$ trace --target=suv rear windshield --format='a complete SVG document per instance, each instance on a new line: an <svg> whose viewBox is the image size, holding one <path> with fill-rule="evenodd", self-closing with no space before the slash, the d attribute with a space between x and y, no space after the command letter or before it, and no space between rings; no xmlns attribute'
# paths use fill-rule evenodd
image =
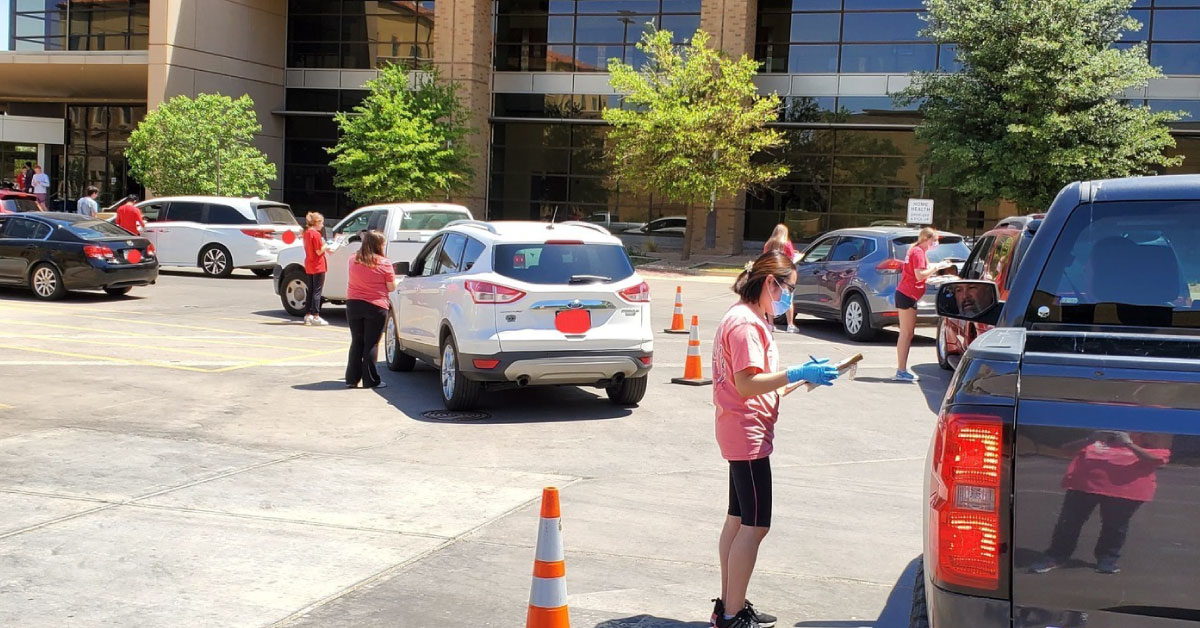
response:
<svg viewBox="0 0 1200 628"><path fill-rule="evenodd" d="M0 207L10 212L18 213L25 212L32 212L41 211L35 199L19 198L8 199L0 200Z"/></svg>
<svg viewBox="0 0 1200 628"><path fill-rule="evenodd" d="M1185 201L1145 201L1141 202L1101 203L1078 207L1070 217L1053 249L1039 280L1025 319L1034 325L1039 323L1200 328L1200 249L1194 245L1200 241L1200 203Z"/></svg>
<svg viewBox="0 0 1200 628"><path fill-rule="evenodd" d="M624 248L618 245L598 244L548 244L502 244L495 247L494 271L501 275L525 282L536 284L570 284L573 278L580 283L595 281L606 282L623 280L631 276L634 271Z"/></svg>
<svg viewBox="0 0 1200 628"><path fill-rule="evenodd" d="M115 237L119 237L128 238L132 236L129 233L120 227L106 221L96 220L88 220L64 225L63 228L69 232L87 240L92 240Z"/></svg>
<svg viewBox="0 0 1200 628"><path fill-rule="evenodd" d="M296 218L292 213L290 207L286 205L258 205L255 211L258 224L271 225L281 225L292 226L298 224Z"/></svg>
<svg viewBox="0 0 1200 628"><path fill-rule="evenodd" d="M971 251L964 242L962 237L958 236L942 235L939 239L937 245L927 251L927 262L938 262L951 259L964 262L969 256ZM918 235L896 237L892 241L894 253L893 258L905 260L910 247L917 242Z"/></svg>

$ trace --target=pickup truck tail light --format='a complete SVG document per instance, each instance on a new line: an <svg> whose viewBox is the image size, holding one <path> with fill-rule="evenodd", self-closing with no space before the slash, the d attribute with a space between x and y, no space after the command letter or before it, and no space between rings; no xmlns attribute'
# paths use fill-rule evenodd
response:
<svg viewBox="0 0 1200 628"><path fill-rule="evenodd" d="M632 303L648 303L650 300L650 287L645 281L638 285L618 291L618 294L625 300Z"/></svg>
<svg viewBox="0 0 1200 628"><path fill-rule="evenodd" d="M876 267L877 272L885 274L894 274L899 273L902 271L904 264L900 259L890 258L878 264Z"/></svg>
<svg viewBox="0 0 1200 628"><path fill-rule="evenodd" d="M937 582L984 591L997 591L1001 584L1003 546L1001 512L1008 506L1003 490L1005 424L999 416L951 412L940 415L933 450L929 525L931 560Z"/></svg>
<svg viewBox="0 0 1200 628"><path fill-rule="evenodd" d="M505 304L514 302L524 297L526 293L515 289L484 281L470 280L464 283L464 287L471 295L473 301L477 304Z"/></svg>

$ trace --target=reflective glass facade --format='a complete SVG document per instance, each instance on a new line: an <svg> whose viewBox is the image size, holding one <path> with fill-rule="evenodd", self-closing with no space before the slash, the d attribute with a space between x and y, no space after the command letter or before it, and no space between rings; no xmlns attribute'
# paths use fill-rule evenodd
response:
<svg viewBox="0 0 1200 628"><path fill-rule="evenodd" d="M101 191L99 201L103 204L111 203L124 194L141 192L141 186L129 176L128 164L124 156L125 150L129 145L129 136L148 111L144 105L128 106L97 105L93 106L68 105L67 110L67 138L65 168L51 163L52 179L56 192L63 194L69 199L77 199L88 185L94 185ZM61 185L54 181L55 173L61 173Z"/></svg>
<svg viewBox="0 0 1200 628"><path fill-rule="evenodd" d="M409 0L376 1L358 0L290 0L288 7L288 37L287 66L295 68L325 68L364 69L375 68L386 63L416 65L431 62L434 19L434 2L430 0L415 1Z"/></svg>
<svg viewBox="0 0 1200 628"><path fill-rule="evenodd" d="M10 0L11 13L9 50L25 52L36 51L101 51L144 50L148 49L149 23L149 0Z"/></svg>

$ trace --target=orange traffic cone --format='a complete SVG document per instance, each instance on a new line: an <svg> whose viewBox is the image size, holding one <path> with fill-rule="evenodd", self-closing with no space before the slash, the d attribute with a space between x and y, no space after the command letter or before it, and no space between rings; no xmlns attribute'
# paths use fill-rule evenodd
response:
<svg viewBox="0 0 1200 628"><path fill-rule="evenodd" d="M685 327L684 317L682 311L682 290L681 286L677 286L675 298L674 309L670 328L664 330L664 333L668 333L679 334L688 333Z"/></svg>
<svg viewBox="0 0 1200 628"><path fill-rule="evenodd" d="M673 383L697 386L710 385L713 380L704 378L700 350L698 316L692 316L691 326L683 378L672 378L671 382Z"/></svg>
<svg viewBox="0 0 1200 628"><path fill-rule="evenodd" d="M526 628L570 628L565 582L565 564L562 540L558 488L546 487L543 491L540 523L538 533Z"/></svg>

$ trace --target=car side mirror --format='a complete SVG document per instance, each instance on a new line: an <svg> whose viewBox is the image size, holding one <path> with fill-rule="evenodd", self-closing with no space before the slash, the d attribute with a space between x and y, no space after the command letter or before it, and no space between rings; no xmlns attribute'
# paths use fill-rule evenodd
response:
<svg viewBox="0 0 1200 628"><path fill-rule="evenodd" d="M939 287L936 299L937 312L939 316L983 324L994 325L998 322L1003 303L999 301L998 288L994 282L979 280L960 280L945 283Z"/></svg>
<svg viewBox="0 0 1200 628"><path fill-rule="evenodd" d="M393 262L394 274L398 276L409 276L411 267L411 263L406 261Z"/></svg>

